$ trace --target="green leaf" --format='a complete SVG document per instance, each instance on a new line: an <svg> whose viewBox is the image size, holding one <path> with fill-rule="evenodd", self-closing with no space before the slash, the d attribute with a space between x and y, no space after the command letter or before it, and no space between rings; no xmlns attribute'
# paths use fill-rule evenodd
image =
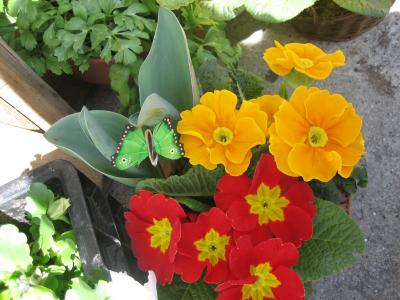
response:
<svg viewBox="0 0 400 300"><path fill-rule="evenodd" d="M109 15L111 15L112 11L117 8L122 6L122 4L120 0L98 0L98 2L103 12L104 12Z"/></svg>
<svg viewBox="0 0 400 300"><path fill-rule="evenodd" d="M129 85L130 71L129 67L121 64L113 64L110 69L109 78L110 76L111 85L112 89L118 93L118 96L122 106L126 108L129 104L130 100L130 89Z"/></svg>
<svg viewBox="0 0 400 300"><path fill-rule="evenodd" d="M141 108L140 112L138 116L137 125L138 127L147 126L154 126L158 123L163 120L164 117L168 116L175 120L181 119L179 113L175 107L163 98L156 94L150 94L144 102Z"/></svg>
<svg viewBox="0 0 400 300"><path fill-rule="evenodd" d="M159 5L171 10L175 10L189 5L189 4L194 2L194 0L158 0L156 1L160 4Z"/></svg>
<svg viewBox="0 0 400 300"><path fill-rule="evenodd" d="M193 211L198 212L202 212L210 210L211 207L208 205L198 200L192 198L186 197L176 197L175 199L182 205L186 206L187 207Z"/></svg>
<svg viewBox="0 0 400 300"><path fill-rule="evenodd" d="M286 81L284 80L282 80L279 92L279 96L284 99L288 100L289 99L288 92L286 85Z"/></svg>
<svg viewBox="0 0 400 300"><path fill-rule="evenodd" d="M72 1L71 3L74 16L79 18L83 20L86 20L88 16L88 12L86 8L82 2L76 1Z"/></svg>
<svg viewBox="0 0 400 300"><path fill-rule="evenodd" d="M68 270L72 270L72 269L74 265L74 259L77 252L78 251L76 243L73 240L69 239L63 239L56 242L55 241L55 246L52 248L55 249L60 262L62 265L68 268Z"/></svg>
<svg viewBox="0 0 400 300"><path fill-rule="evenodd" d="M86 22L80 18L78 17L73 17L67 21L64 26L65 30L74 31L80 31L86 28Z"/></svg>
<svg viewBox="0 0 400 300"><path fill-rule="evenodd" d="M216 298L217 294L214 290L215 289L215 285L208 284L201 280L191 284L186 283L180 280L178 276L175 276L172 284L163 286L158 285L157 288L158 299L161 300L210 300Z"/></svg>
<svg viewBox="0 0 400 300"><path fill-rule="evenodd" d="M112 57L111 49L112 47L112 40L113 39L109 38L108 39L102 50L100 54L100 58L101 58L107 63L109 63L111 61ZM111 76L110 73L109 76ZM110 71L111 73L111 70Z"/></svg>
<svg viewBox="0 0 400 300"><path fill-rule="evenodd" d="M129 16L135 16L138 14L142 14L150 12L146 5L139 3L133 3L122 13Z"/></svg>
<svg viewBox="0 0 400 300"><path fill-rule="evenodd" d="M20 31L20 39L22 46L26 48L28 50L32 50L36 47L37 43L37 42L33 34L29 31L23 30L24 31Z"/></svg>
<svg viewBox="0 0 400 300"><path fill-rule="evenodd" d="M253 99L259 97L263 94L265 83L262 79L253 73L242 69L237 69L234 74L234 77L238 86L238 87L246 100Z"/></svg>
<svg viewBox="0 0 400 300"><path fill-rule="evenodd" d="M3 272L12 273L18 270L23 271L27 270L32 264L32 259L30 255L30 249L28 244L26 235L20 232L16 226L10 224L0 225L0 280L2 279L1 273Z"/></svg>
<svg viewBox="0 0 400 300"><path fill-rule="evenodd" d="M104 24L95 24L91 29L90 36L91 44L91 48L93 49L97 48L100 44L102 42L106 39L110 37L110 35L107 26Z"/></svg>
<svg viewBox="0 0 400 300"><path fill-rule="evenodd" d="M318 213L314 220L313 236L311 240L304 242L299 252L300 256L299 262L295 265L294 269L301 277L305 283L322 279L322 278L336 274L351 266L355 263L356 259L354 255L356 252L361 253L364 251L365 243L361 230L354 220L350 217L337 205L330 202L316 198L315 203L318 209Z"/></svg>
<svg viewBox="0 0 400 300"><path fill-rule="evenodd" d="M42 251L43 255L47 255L49 250L54 246L54 242L53 235L55 234L55 230L54 226L52 222L46 215L42 215L40 218L39 231L39 237L37 241L36 241L38 246Z"/></svg>
<svg viewBox="0 0 400 300"><path fill-rule="evenodd" d="M246 0L204 0L200 2L202 3L201 4L211 11L214 19L224 21L230 20L236 17L239 12L245 1Z"/></svg>
<svg viewBox="0 0 400 300"><path fill-rule="evenodd" d="M165 179L146 179L138 183L136 187L136 192L143 189L152 191L175 197L212 197L216 191L217 180L224 174L224 170L220 168L210 171L201 166L193 166L188 172L181 176L175 175L176 176L171 176Z"/></svg>
<svg viewBox="0 0 400 300"><path fill-rule="evenodd" d="M333 0L336 4L346 9L355 13L372 17L383 17L388 14L393 3L393 0Z"/></svg>
<svg viewBox="0 0 400 300"><path fill-rule="evenodd" d="M112 166L111 162L101 154L101 152L96 148L91 140L87 138L80 125L79 118L80 113L76 113L65 117L54 124L44 135L46 139L68 154L80 159L97 171L117 181L130 186L134 186L139 178L147 177L151 176L151 172L143 168L134 168L124 171L120 171ZM115 113L106 111L91 111L89 114L99 122L101 127L107 131L108 135L118 140L128 123L127 119Z"/></svg>
<svg viewBox="0 0 400 300"><path fill-rule="evenodd" d="M313 79L305 75L294 70L290 73L288 75L284 76L284 80L294 89L302 85L309 87L313 82Z"/></svg>
<svg viewBox="0 0 400 300"><path fill-rule="evenodd" d="M71 206L69 199L64 198L60 198L50 204L47 213L48 217L53 220L65 220L65 216L69 207Z"/></svg>
<svg viewBox="0 0 400 300"><path fill-rule="evenodd" d="M312 189L315 196L316 197L327 200L333 202L339 205L342 201L343 196L336 183L334 180L332 180L326 183L316 180L312 180L309 184Z"/></svg>
<svg viewBox="0 0 400 300"><path fill-rule="evenodd" d="M60 43L60 41L56 38L56 34L54 29L55 23L52 23L46 30L43 35L43 40L45 44L51 48L58 46Z"/></svg>
<svg viewBox="0 0 400 300"><path fill-rule="evenodd" d="M73 278L72 281L71 289L67 291L65 296L65 300L85 300L89 299L104 300L109 299L110 295L108 294L107 290L104 285L105 281L98 281L98 289L92 289L83 279L79 278Z"/></svg>
<svg viewBox="0 0 400 300"><path fill-rule="evenodd" d="M168 101L180 111L190 109L198 103L199 98L196 78L194 72L191 61L185 34L176 17L171 11L161 7L159 13L158 25L150 52L140 69L139 76L140 104L143 104L146 98L151 94L156 93ZM174 70L174 76L171 76L171 70Z"/></svg>
<svg viewBox="0 0 400 300"><path fill-rule="evenodd" d="M293 18L299 14L305 9L313 5L317 0L256 0L245 0L245 7L253 17L259 20L264 21L270 23L275 23L284 22L288 20Z"/></svg>
<svg viewBox="0 0 400 300"><path fill-rule="evenodd" d="M216 90L220 90L224 89L231 90L233 82L230 76L229 71L226 67L220 64L215 57L207 60L198 68L197 72L200 85L203 93L209 92L213 92Z"/></svg>
<svg viewBox="0 0 400 300"><path fill-rule="evenodd" d="M27 198L26 199L26 204L25 211L29 213L33 219L35 217L40 217L46 214L49 206L54 200L54 195L52 191L47 188L45 184L37 182L38 183L32 183L30 186Z"/></svg>
<svg viewBox="0 0 400 300"><path fill-rule="evenodd" d="M21 300L39 300L37 299L44 300L54 300L58 299L52 290L43 286L32 286L25 292L21 298Z"/></svg>
<svg viewBox="0 0 400 300"><path fill-rule="evenodd" d="M305 292L305 299L307 300L311 300L311 299L313 292L313 288L312 283L308 282L310 283L306 283L304 284Z"/></svg>

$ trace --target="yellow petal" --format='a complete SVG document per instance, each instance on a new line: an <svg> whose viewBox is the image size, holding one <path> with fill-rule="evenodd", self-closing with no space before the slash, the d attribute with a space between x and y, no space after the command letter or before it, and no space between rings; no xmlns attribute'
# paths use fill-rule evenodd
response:
<svg viewBox="0 0 400 300"><path fill-rule="evenodd" d="M210 158L210 154L206 146L201 139L192 136L186 135L181 135L180 140L184 147L185 153L185 157L189 158L190 163L193 165L201 165L210 170L211 170L216 168L216 164L211 163Z"/></svg>
<svg viewBox="0 0 400 300"><path fill-rule="evenodd" d="M333 66L331 62L318 62L312 67L305 70L304 74L313 79L318 80L325 80L331 73L333 69Z"/></svg>
<svg viewBox="0 0 400 300"><path fill-rule="evenodd" d="M338 121L345 111L349 104L344 97L338 94L331 95L327 90L320 90L316 92L309 96L305 102L306 113L307 119L312 125L317 126L323 128L329 128Z"/></svg>
<svg viewBox="0 0 400 300"><path fill-rule="evenodd" d="M218 143L214 143L216 144L212 146L209 151L210 151L210 159L211 163L216 164L224 164L226 160L225 155L225 147L222 145Z"/></svg>
<svg viewBox="0 0 400 300"><path fill-rule="evenodd" d="M349 178L353 171L354 170L354 166L351 167L343 166L338 172L341 177L345 178Z"/></svg>
<svg viewBox="0 0 400 300"><path fill-rule="evenodd" d="M268 116L268 123L272 123L273 121L274 114L278 111L281 104L286 100L282 98L278 95L263 95L263 96L250 100L251 102L259 104L261 110L267 114Z"/></svg>
<svg viewBox="0 0 400 300"><path fill-rule="evenodd" d="M280 171L289 176L297 176L297 174L292 171L289 167L288 162L288 156L292 148L291 146L285 143L278 137L276 133L275 124L273 124L270 128L269 150L272 155L273 155L278 168Z"/></svg>
<svg viewBox="0 0 400 300"><path fill-rule="evenodd" d="M337 142L344 147L348 146L354 142L358 137L361 131L362 125L362 121L361 117L357 115L352 105L350 103L339 120L335 124L328 128L326 130L329 139L332 139Z"/></svg>
<svg viewBox="0 0 400 300"><path fill-rule="evenodd" d="M323 182L327 182L331 180L342 166L342 163L340 155L334 151L328 152L320 148L316 148L303 144L297 144L290 152L288 158L288 163L291 170L300 176L302 176L305 181L309 181L313 179L317 179Z"/></svg>
<svg viewBox="0 0 400 300"><path fill-rule="evenodd" d="M250 164L250 161L252 156L252 152L250 151L248 151L244 159L241 163L237 164L233 163L228 160L225 163L225 169L228 174L232 176L240 176L245 173L248 168Z"/></svg>
<svg viewBox="0 0 400 300"><path fill-rule="evenodd" d="M190 135L200 139L207 145L211 145L213 142L213 132L216 126L216 117L214 112L209 108L203 105L197 105L190 111L183 111L181 114L181 119L177 125L177 133L182 134Z"/></svg>
<svg viewBox="0 0 400 300"><path fill-rule="evenodd" d="M222 91L209 92L203 95L200 100L200 103L206 106L212 110L215 114L216 122L219 127L223 127L232 128L235 122L235 116L237 101L237 96L233 93L227 90L220 90Z"/></svg>
<svg viewBox="0 0 400 300"><path fill-rule="evenodd" d="M267 135L268 131L268 121L269 117L267 113L265 111L261 110L261 106L256 102L256 103L249 101L244 101L241 106L240 109L237 114L238 119L245 117L253 118L256 123L261 130Z"/></svg>
<svg viewBox="0 0 400 300"><path fill-rule="evenodd" d="M258 126L255 121L251 118L246 117L238 119L235 129L233 141L225 147L226 158L233 163L237 164L242 163L250 149L258 145L265 144L266 141L265 134Z"/></svg>
<svg viewBox="0 0 400 300"><path fill-rule="evenodd" d="M287 55L285 51L281 49L277 48L268 48L265 52L263 57L265 62L266 62L270 69L275 73L280 76L285 76L289 74L293 68L293 63Z"/></svg>
<svg viewBox="0 0 400 300"><path fill-rule="evenodd" d="M362 135L360 134L356 141L352 144L346 147L344 147L336 143L328 143L325 148L328 151L335 151L341 156L343 165L346 166L355 166L359 161L361 157L365 152L364 141Z"/></svg>
<svg viewBox="0 0 400 300"><path fill-rule="evenodd" d="M340 67L345 65L346 63L346 59L344 53L340 50L330 54L325 55L319 58L318 61L324 62L328 61L331 62L334 67Z"/></svg>
<svg viewBox="0 0 400 300"><path fill-rule="evenodd" d="M308 123L288 102L283 102L278 111L275 115L275 125L276 131L279 137L286 143L292 146L298 143L302 143L307 139L308 131L310 126Z"/></svg>

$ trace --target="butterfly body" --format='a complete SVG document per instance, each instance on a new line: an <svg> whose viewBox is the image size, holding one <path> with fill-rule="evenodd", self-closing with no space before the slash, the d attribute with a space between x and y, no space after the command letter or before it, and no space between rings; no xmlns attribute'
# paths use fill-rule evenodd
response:
<svg viewBox="0 0 400 300"><path fill-rule="evenodd" d="M172 160L180 159L184 154L182 145L179 142L176 134L172 127L171 121L169 118L165 118L162 122L158 123L152 130L150 129L143 130L142 128L137 128L130 124L126 128L118 145L116 153L111 158L113 166L121 170L125 170L133 166L137 166L148 157L153 166L157 165L159 156Z"/></svg>

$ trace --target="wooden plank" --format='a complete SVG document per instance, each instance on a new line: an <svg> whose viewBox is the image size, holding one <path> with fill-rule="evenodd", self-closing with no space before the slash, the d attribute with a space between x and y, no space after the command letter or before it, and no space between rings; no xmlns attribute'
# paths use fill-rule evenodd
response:
<svg viewBox="0 0 400 300"><path fill-rule="evenodd" d="M0 83L4 82L5 84L0 90L0 95L12 106L24 115L43 130L45 131L54 123L63 117L74 112L74 111L54 90L20 59L16 53L0 38Z"/></svg>

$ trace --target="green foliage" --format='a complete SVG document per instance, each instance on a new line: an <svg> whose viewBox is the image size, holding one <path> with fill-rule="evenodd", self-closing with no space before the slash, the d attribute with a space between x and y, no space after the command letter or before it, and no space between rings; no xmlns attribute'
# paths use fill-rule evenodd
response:
<svg viewBox="0 0 400 300"><path fill-rule="evenodd" d="M265 82L259 77L253 73L242 69L238 69L234 71L234 78L237 84L238 93L242 95L245 100L253 99L261 96L265 86Z"/></svg>
<svg viewBox="0 0 400 300"><path fill-rule="evenodd" d="M174 197L212 197L216 191L216 185L219 178L224 174L224 170L220 168L210 171L201 166L195 166L183 175L179 176L177 175L169 177L165 179L152 178L141 181L137 184L136 189L138 191L144 189Z"/></svg>
<svg viewBox="0 0 400 300"><path fill-rule="evenodd" d="M68 300L83 300L88 299L105 300L110 298L109 294L107 290L107 282L100 280L94 289L87 284L82 278L73 278L72 281L71 289L67 291L65 299Z"/></svg>
<svg viewBox="0 0 400 300"><path fill-rule="evenodd" d="M149 8L138 0L124 1L114 0L116 1L102 0L97 1L67 0L52 1L44 0L9 0L6 12L15 21L7 26L16 32L12 35L3 33L4 38L39 75L43 75L48 70L56 74L72 72L70 61L77 66L81 72L85 72L89 67L89 60L93 58L101 58L108 63L116 63L128 69L128 75L122 78L118 85L115 79L115 73L111 74L112 86L119 95L122 106L128 106L130 99L127 90L127 83L131 74L129 70L137 68L136 63L141 61L140 57L145 49L149 48L149 39L154 34L156 23Z"/></svg>
<svg viewBox="0 0 400 300"><path fill-rule="evenodd" d="M242 10L242 7L245 2L245 0L204 0L202 1L201 2L201 6L202 5L208 9L211 10L213 17L218 20L229 20L235 18L238 13Z"/></svg>
<svg viewBox="0 0 400 300"><path fill-rule="evenodd" d="M157 0L158 3L162 6L169 9L173 10L178 9L182 7L186 6L195 1L196 0Z"/></svg>
<svg viewBox="0 0 400 300"><path fill-rule="evenodd" d="M186 37L183 30L174 14L170 11L161 7L159 11L159 18L156 32L150 52L140 69L139 77L140 102L142 106L148 96L155 93L165 99L180 111L191 108L198 103L199 95L197 84L187 44ZM175 73L171 77L171 69Z"/></svg>
<svg viewBox="0 0 400 300"><path fill-rule="evenodd" d="M42 183L32 183L27 198L26 212L29 213L31 238L29 242L25 234L19 232L17 227L9 224L0 226L0 299L16 299L49 300L63 298L65 293L73 282L73 277L83 277L79 255L73 232L65 225L65 221L69 223L66 215L70 200L63 198L55 198L54 194Z"/></svg>
<svg viewBox="0 0 400 300"><path fill-rule="evenodd" d="M393 3L393 0L337 0L333 0L336 4L346 9L355 13L372 17L383 17L388 14Z"/></svg>
<svg viewBox="0 0 400 300"><path fill-rule="evenodd" d="M214 290L215 286L206 283L200 280L192 284L188 284L180 280L178 276L175 276L172 284L164 286L157 286L158 300L172 300L170 299L178 300L208 300L216 298L217 294Z"/></svg>
<svg viewBox="0 0 400 300"><path fill-rule="evenodd" d="M139 178L148 177L153 174L145 167L133 168L124 171L120 171L112 166L111 161L111 156L114 152L125 128L128 123L128 119L121 115L113 112L105 111L88 111L84 108L81 113L76 113L68 116L60 120L51 127L44 135L46 139L68 154L80 159L97 171L117 181L127 185L134 186L137 182Z"/></svg>
<svg viewBox="0 0 400 300"><path fill-rule="evenodd" d="M201 212L208 211L211 207L208 205L198 200L192 198L186 197L176 197L175 199L182 205L186 206L187 207L191 210L195 212Z"/></svg>
<svg viewBox="0 0 400 300"><path fill-rule="evenodd" d="M313 79L312 79L305 75L294 70L295 71L293 71L284 77L284 80L294 89L302 85L309 87L313 82Z"/></svg>
<svg viewBox="0 0 400 300"><path fill-rule="evenodd" d="M294 268L305 283L322 279L322 278L333 275L353 265L356 260L354 253L363 253L365 245L363 235L355 221L350 218L339 206L328 201L318 199L314 200L318 210L318 213L314 220L313 236L311 240L304 242L300 250L300 259Z"/></svg>

